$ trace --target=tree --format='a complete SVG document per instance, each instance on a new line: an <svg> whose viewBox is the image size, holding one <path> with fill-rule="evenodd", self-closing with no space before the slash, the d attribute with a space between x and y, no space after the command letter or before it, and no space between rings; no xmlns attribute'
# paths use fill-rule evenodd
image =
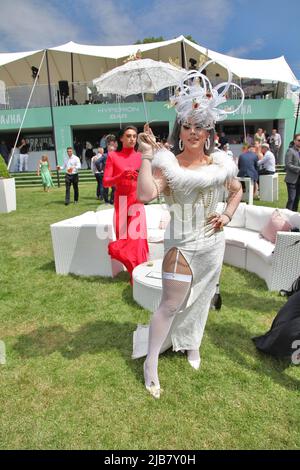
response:
<svg viewBox="0 0 300 470"><path fill-rule="evenodd" d="M160 37L147 37L141 40L137 40L135 44L143 44L157 42L161 42L165 40L163 36L158 36ZM198 44L198 42L190 35L186 35L185 38L194 43Z"/></svg>
<svg viewBox="0 0 300 470"><path fill-rule="evenodd" d="M145 38L142 40L137 40L135 44L143 44L155 42L160 42L164 41L164 38L161 36L157 37L151 37Z"/></svg>
<svg viewBox="0 0 300 470"><path fill-rule="evenodd" d="M198 42L190 35L186 35L185 38L190 41L195 43L198 44Z"/></svg>

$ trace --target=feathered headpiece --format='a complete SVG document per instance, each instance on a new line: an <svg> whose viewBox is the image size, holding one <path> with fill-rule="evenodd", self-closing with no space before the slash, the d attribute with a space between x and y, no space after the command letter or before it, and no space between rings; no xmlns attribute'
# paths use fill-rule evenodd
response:
<svg viewBox="0 0 300 470"><path fill-rule="evenodd" d="M179 121L182 123L189 119L200 124L204 128L208 130L214 128L216 122L226 119L227 115L235 113L242 106L244 99L244 92L238 85L232 82L232 73L225 64L228 74L228 81L224 82L212 87L209 79L202 72L208 65L214 61L211 60L203 64L199 70L193 70L188 72L176 89L174 95L170 97L170 106L175 108ZM231 86L241 91L241 101L235 109L220 109L219 106L227 101L226 94Z"/></svg>

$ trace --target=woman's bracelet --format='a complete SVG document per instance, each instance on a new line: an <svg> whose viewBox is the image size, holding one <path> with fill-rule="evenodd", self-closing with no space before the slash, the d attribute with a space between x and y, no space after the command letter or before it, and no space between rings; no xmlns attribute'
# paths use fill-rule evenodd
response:
<svg viewBox="0 0 300 470"><path fill-rule="evenodd" d="M226 216L227 218L228 216L229 221L233 220L232 219L232 215L231 217L226 211L221 214Z"/></svg>
<svg viewBox="0 0 300 470"><path fill-rule="evenodd" d="M147 156L142 156L141 159L144 160L149 160L151 163L153 159L153 156L150 156L152 157L145 155Z"/></svg>

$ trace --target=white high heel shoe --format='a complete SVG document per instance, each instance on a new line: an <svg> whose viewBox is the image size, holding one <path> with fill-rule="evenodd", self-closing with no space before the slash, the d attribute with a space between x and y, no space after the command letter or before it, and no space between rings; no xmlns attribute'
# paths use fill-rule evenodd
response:
<svg viewBox="0 0 300 470"><path fill-rule="evenodd" d="M198 359L191 359L190 360L189 355L188 353L190 352L187 352L187 355L188 361L191 366L192 367L196 370L198 370L200 368L201 360L200 354Z"/></svg>
<svg viewBox="0 0 300 470"><path fill-rule="evenodd" d="M146 380L145 365L145 361L143 365L143 366L145 382L145 387L149 392L155 399L159 399L160 398L160 394L162 390L160 387L159 383L157 384L156 385L154 381L150 381L147 385Z"/></svg>

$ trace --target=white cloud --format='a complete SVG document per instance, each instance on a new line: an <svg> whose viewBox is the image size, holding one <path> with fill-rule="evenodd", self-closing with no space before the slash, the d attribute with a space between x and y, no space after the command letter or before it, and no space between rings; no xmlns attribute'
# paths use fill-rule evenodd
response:
<svg viewBox="0 0 300 470"><path fill-rule="evenodd" d="M234 57L238 57L240 58L245 57L249 58L249 54L254 51L260 50L265 46L264 41L260 38L258 38L250 44L246 45L238 46L240 47L233 48L226 52L226 54Z"/></svg>
<svg viewBox="0 0 300 470"><path fill-rule="evenodd" d="M105 0L105 2L99 2L97 3L93 0L83 0L83 4L88 11L90 11L90 19L96 26L97 31L93 38L93 42L103 45L119 45L130 44L138 38L140 26L136 20L133 7L130 8L129 2L127 2L116 0Z"/></svg>
<svg viewBox="0 0 300 470"><path fill-rule="evenodd" d="M168 0L156 0L143 2L137 6L137 0L7 0L1 0L1 16L8 20L1 23L0 50L5 51L36 49L54 46L71 40L86 44L91 43L105 45L132 44L138 39L150 36L163 36L166 40L182 34L186 35L191 34L200 44L210 48L218 48L232 14L232 0Z"/></svg>
<svg viewBox="0 0 300 470"><path fill-rule="evenodd" d="M173 37L181 34L186 35L191 34L200 44L210 48L217 47L225 30L232 13L231 6L231 0L212 0L208 1L200 0L177 0L175 3L174 0L154 0L152 11L144 15L143 21L139 22L150 36L152 31L156 31L156 35L162 35L166 37Z"/></svg>
<svg viewBox="0 0 300 470"><path fill-rule="evenodd" d="M79 36L79 28L75 26L70 17L63 16L59 7L55 7L42 0L1 0L1 14L2 20L1 24L0 51L25 50L31 50L54 46L70 40Z"/></svg>
<svg viewBox="0 0 300 470"><path fill-rule="evenodd" d="M98 29L93 41L102 44L132 44L137 40L145 37L160 36L169 39L177 36L190 34L200 43L211 49L219 44L232 12L231 8L232 0L185 0L153 0L150 7L148 2L137 9L133 8L136 2L128 0L107 0L98 4L91 0L83 0L83 4L92 12L91 18L98 23Z"/></svg>

